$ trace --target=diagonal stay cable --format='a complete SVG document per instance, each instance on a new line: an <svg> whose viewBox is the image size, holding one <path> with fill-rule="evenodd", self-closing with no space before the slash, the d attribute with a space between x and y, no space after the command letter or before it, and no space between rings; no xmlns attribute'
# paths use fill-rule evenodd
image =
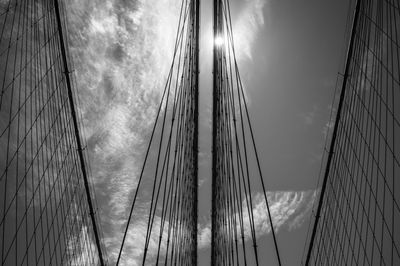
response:
<svg viewBox="0 0 400 266"><path fill-rule="evenodd" d="M158 120L160 115L164 100L165 95L167 91L168 85L168 80L164 89L162 97L157 112L156 118L153 127L148 147L147 148L143 164L139 178L133 201L130 210L127 223L125 229L122 241L117 260L116 265L119 265L122 253L129 226L132 216L138 193L142 180L145 167L148 157L153 139ZM178 45L179 41L182 36L182 30L180 26L182 22L183 6L183 1L182 3L180 11L180 16L178 24L178 29L177 31L175 44L172 63L170 69L167 80L171 79L175 62L176 56L178 49ZM183 24L186 18L187 17L183 17Z"/></svg>

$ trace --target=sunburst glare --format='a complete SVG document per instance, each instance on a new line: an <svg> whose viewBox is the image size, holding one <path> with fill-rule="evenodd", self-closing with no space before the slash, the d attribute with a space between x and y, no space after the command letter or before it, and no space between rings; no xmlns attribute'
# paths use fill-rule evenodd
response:
<svg viewBox="0 0 400 266"><path fill-rule="evenodd" d="M224 40L222 36L217 36L214 38L214 42L215 46L220 47L224 44Z"/></svg>

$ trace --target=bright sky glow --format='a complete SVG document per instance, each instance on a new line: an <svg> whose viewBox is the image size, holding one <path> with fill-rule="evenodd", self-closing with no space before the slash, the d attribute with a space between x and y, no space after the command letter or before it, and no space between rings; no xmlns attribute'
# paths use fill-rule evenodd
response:
<svg viewBox="0 0 400 266"><path fill-rule="evenodd" d="M223 45L224 41L222 37L221 36L217 36L216 38L215 36L214 42L215 46L219 47Z"/></svg>

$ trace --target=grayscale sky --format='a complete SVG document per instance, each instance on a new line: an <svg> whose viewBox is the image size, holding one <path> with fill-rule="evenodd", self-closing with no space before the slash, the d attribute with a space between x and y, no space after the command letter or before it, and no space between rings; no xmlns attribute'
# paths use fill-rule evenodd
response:
<svg viewBox="0 0 400 266"><path fill-rule="evenodd" d="M278 243L284 265L300 265L312 205L316 194L316 185L337 75L342 68L345 52L345 33L349 0L232 0L231 4L235 42L240 69L248 99L251 117L273 216L276 223ZM122 234L143 158L149 134L172 57L172 49L179 12L179 0L105 0L70 0L69 23L70 46L74 61L78 92L81 100L80 110L83 118L96 193L106 244L112 263L115 259L122 239ZM200 110L199 213L199 265L209 265L210 260L211 156L211 124L212 0L203 0L201 14ZM144 220L139 217L131 224L123 263L134 266L142 251L140 243L145 236ZM264 216L260 215L256 219L256 227L261 236L259 244L262 265L274 265L275 261L272 238ZM147 205L144 201L139 206L138 212L144 211ZM255 204L262 209L261 200ZM256 200L259 194L255 191Z"/></svg>

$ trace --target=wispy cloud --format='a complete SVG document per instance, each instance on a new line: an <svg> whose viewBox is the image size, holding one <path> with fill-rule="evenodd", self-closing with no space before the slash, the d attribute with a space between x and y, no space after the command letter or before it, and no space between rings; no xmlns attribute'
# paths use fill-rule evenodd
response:
<svg viewBox="0 0 400 266"><path fill-rule="evenodd" d="M265 7L267 0L245 0L237 13L232 14L232 26L236 56L238 60L252 60L252 49L256 40L257 36L264 25L264 13L266 12ZM201 46L202 48L200 52L204 54L205 57L211 59L207 62L211 63L213 43L212 18L208 22L203 22L201 32ZM208 60L201 60L202 65L203 63Z"/></svg>
<svg viewBox="0 0 400 266"><path fill-rule="evenodd" d="M327 138L331 132L334 126L335 122L336 115L337 113L337 109L333 105L329 105L327 109L329 110L330 114L329 119L325 124L323 127L322 132L324 136L324 138Z"/></svg>
<svg viewBox="0 0 400 266"><path fill-rule="evenodd" d="M318 195L318 190L308 190L306 191L287 191L267 192L267 196L269 203L272 218L275 230L278 232L284 228L288 230L293 230L298 228L303 225L310 215L315 200ZM259 193L253 195L253 206L254 223L257 237L271 233L271 227L269 221L264 195ZM206 248L210 246L211 240L211 223L207 223L206 225L199 225L198 243L200 248ZM251 234L248 214L245 201L243 202L244 216L243 214L245 239L248 240L251 238Z"/></svg>
<svg viewBox="0 0 400 266"><path fill-rule="evenodd" d="M88 139L88 148L92 163L93 175L101 206L100 215L103 220L105 233L104 237L111 264L115 262L121 242L129 205L137 184L137 177L142 161L142 156L146 142L146 137L153 122L160 97L160 92L165 82L166 73L170 66L179 10L179 1L167 0L141 0L129 2L119 1L91 1L74 0L69 11L71 44L71 50L75 63L75 73L81 101L80 110ZM258 34L264 23L263 10L266 0L247 0L234 21L234 29L235 43L238 59L252 60L252 48ZM302 224L307 214L312 192L272 192L267 195L271 201L271 210L278 229L286 226L290 229ZM124 251L122 265L136 265L141 263L147 226L146 208L142 207L135 211L136 216L130 227ZM270 232L261 195L255 194L255 203L256 225L262 235ZM149 248L149 258L153 259L158 245L160 217L156 217ZM210 223L199 224L199 247L207 247L210 236ZM163 241L161 252L165 252L165 243ZM168 236L162 235L165 242Z"/></svg>
<svg viewBox="0 0 400 266"><path fill-rule="evenodd" d="M317 105L314 105L310 111L301 113L300 112L299 116L303 122L304 124L309 126L314 124L315 120L319 114L319 109Z"/></svg>
<svg viewBox="0 0 400 266"><path fill-rule="evenodd" d="M143 257L146 237L148 216L144 215L144 210L141 211L141 218L134 219L130 227L126 240L123 252L121 258L121 265L141 265ZM157 256L159 241L161 221L160 217L156 217L154 221L152 233L148 245L148 252L146 256L146 262L149 263L155 262ZM121 243L122 236L122 232L117 232L116 235L110 236L105 239L106 244L110 249L109 256L112 261L116 261ZM162 233L162 240L160 244L160 261L163 261L167 246L168 232L169 224L167 220L164 224L164 229ZM175 234L174 233L171 227L171 235Z"/></svg>
<svg viewBox="0 0 400 266"><path fill-rule="evenodd" d="M76 266L88 264L96 265L99 264L98 257L96 256L91 256L96 248L93 240L88 232L88 228L86 226L82 226L78 235L71 235L67 243L67 248L69 255L70 260L68 261L68 265Z"/></svg>
<svg viewBox="0 0 400 266"><path fill-rule="evenodd" d="M233 24L234 43L235 43L236 54L239 60L246 58L248 59L252 59L252 48L260 29L264 26L264 7L266 3L266 0L246 0L237 17L237 18Z"/></svg>
<svg viewBox="0 0 400 266"><path fill-rule="evenodd" d="M115 261L118 250L122 240L122 234L133 193L137 185L137 180L142 161L143 150L147 143L146 137L153 122L160 99L160 93L166 81L166 75L172 60L173 46L176 33L180 3L172 0L107 1L74 0L71 4L69 10L71 49L75 64L75 73L81 101L80 110L83 116L93 177L101 206L100 215L104 224L104 234L105 242L111 258L111 262ZM143 244L138 241L145 237L144 215L130 226L126 244L126 252L130 254L124 263L132 266L140 254ZM138 213L144 212L138 209Z"/></svg>

